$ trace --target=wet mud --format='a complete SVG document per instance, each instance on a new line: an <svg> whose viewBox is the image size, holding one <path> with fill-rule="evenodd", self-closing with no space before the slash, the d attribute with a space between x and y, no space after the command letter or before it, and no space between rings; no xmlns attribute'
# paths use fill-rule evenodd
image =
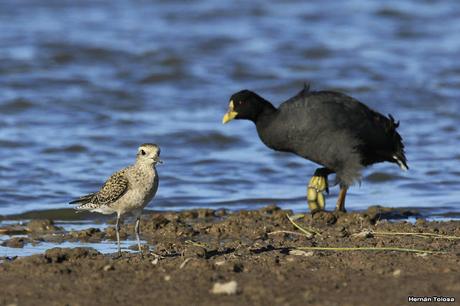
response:
<svg viewBox="0 0 460 306"><path fill-rule="evenodd" d="M142 237L145 242L142 254L135 252L123 252L122 258L115 258L114 254L102 254L92 248L52 248L42 254L25 257L2 257L0 267L0 305L244 305L403 305L408 303L408 296L442 296L460 298L460 221L432 222L421 219L411 223L397 218L416 216L418 212L375 207L359 213L337 214L328 213L300 216L274 206L269 206L259 210L233 212L205 209L177 212L152 213L143 216L141 225ZM21 248L26 244L46 242L99 242L105 240L115 240L115 232L113 224L105 229L90 228L77 231L67 231L48 220L36 220L24 225L10 225L0 228L1 234L18 235L2 242L4 246ZM122 239L133 238L134 226L126 221L121 230Z"/></svg>

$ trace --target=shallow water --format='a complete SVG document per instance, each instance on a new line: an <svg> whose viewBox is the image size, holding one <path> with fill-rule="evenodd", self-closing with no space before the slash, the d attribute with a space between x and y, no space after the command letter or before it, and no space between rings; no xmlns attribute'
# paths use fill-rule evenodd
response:
<svg viewBox="0 0 460 306"><path fill-rule="evenodd" d="M14 248L10 247L0 246L0 257L4 257L27 256L38 254L43 254L47 250L57 247L62 248L74 248L79 247L92 248L103 254L116 254L117 250L117 244L112 241L107 240L96 243L82 242L72 242L66 241L61 243L43 242L32 244L29 243L25 244L23 248ZM138 243L134 240L122 240L120 244L122 252L138 252L131 249L129 247ZM13 236L4 236L0 235L0 242L7 239L9 239ZM140 242L145 243L145 240Z"/></svg>
<svg viewBox="0 0 460 306"><path fill-rule="evenodd" d="M97 242L71 241L54 242L46 241L40 241L40 239L35 239L33 243L28 242L22 247L11 247L4 245L2 245L5 241L13 238L28 237L27 235L6 235L0 234L0 257L28 256L36 254L43 254L46 250L57 247L62 248L69 248L82 247L93 248L99 252L105 254L116 254L117 250L117 245L116 241L110 240L105 240ZM78 231L90 228L95 228L103 231L108 227L107 223L102 223L94 222L94 220L88 220L84 221L80 220L78 221L63 221L55 223L55 224L63 229L63 231ZM128 238L119 240L122 252L137 252L137 242L133 236ZM10 220L6 220L1 223L4 226L17 224L17 221ZM142 245L146 244L146 240L141 240ZM24 219L20 223L29 221L30 220Z"/></svg>
<svg viewBox="0 0 460 306"><path fill-rule="evenodd" d="M96 190L111 173L133 161L137 146L145 141L161 144L165 164L158 168L161 179L158 195L148 208L173 210L199 207L254 208L274 203L298 211L306 210L305 186L316 165L295 156L269 151L259 140L253 125L248 122L233 122L223 127L221 120L231 93L244 88L253 89L276 104L286 99L299 90L305 81L311 81L313 89L331 89L344 91L383 113L391 113L401 122L400 131L406 142L410 171L404 173L392 164L379 164L365 171L361 185L351 188L346 208L353 210L362 209L374 203L387 206L427 208L429 215L458 216L460 191L460 128L460 106L458 99L460 92L460 2L428 0L371 2L367 1L285 1L268 5L264 2L198 0L185 3L173 1L75 1L1 1L0 4L0 121L0 215L18 214L26 211L65 208L72 198ZM331 208L338 190L334 187L328 200Z"/></svg>

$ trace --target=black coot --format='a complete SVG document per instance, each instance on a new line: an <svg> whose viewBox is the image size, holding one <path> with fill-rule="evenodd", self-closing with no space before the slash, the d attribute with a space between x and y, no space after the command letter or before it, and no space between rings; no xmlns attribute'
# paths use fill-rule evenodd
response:
<svg viewBox="0 0 460 306"><path fill-rule="evenodd" d="M342 93L327 91L310 91L306 85L299 93L276 108L271 103L255 93L248 90L239 91L231 96L228 111L223 118L223 123L227 123L233 119L246 119L255 123L259 137L265 145L274 150L293 153L323 166L317 169L308 186L307 193L307 198L310 209L313 213L324 209L325 203L323 192L328 192L328 185L327 176L332 173L336 173L337 181L340 185L340 191L336 207L336 211L345 211L345 198L347 190L354 182L360 179L362 169L372 164L386 161L394 163L404 170L408 169L401 136L396 130L399 124L395 122L392 116L387 117L375 111L353 98Z"/></svg>

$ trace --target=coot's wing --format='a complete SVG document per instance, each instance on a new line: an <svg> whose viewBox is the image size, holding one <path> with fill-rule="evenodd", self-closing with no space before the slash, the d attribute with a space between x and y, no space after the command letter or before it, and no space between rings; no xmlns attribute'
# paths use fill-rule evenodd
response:
<svg viewBox="0 0 460 306"><path fill-rule="evenodd" d="M405 163L404 148L401 137L396 131L398 125L391 116L388 118L370 108L353 98L344 94L328 91L310 92L305 89L279 106L280 113L289 113L291 118L296 118L295 122L298 126L294 129L300 132L317 131L315 136L329 138L333 140L334 136L345 131L352 137L363 159L365 165L386 160L396 162L394 155L407 167ZM314 135L310 134L309 139Z"/></svg>

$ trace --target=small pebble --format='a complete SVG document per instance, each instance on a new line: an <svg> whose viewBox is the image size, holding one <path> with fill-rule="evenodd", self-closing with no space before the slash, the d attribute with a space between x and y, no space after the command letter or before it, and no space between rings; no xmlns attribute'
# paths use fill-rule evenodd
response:
<svg viewBox="0 0 460 306"><path fill-rule="evenodd" d="M301 256L309 257L314 255L314 253L315 252L311 251L306 252L308 251L298 250L290 250L288 255Z"/></svg>
<svg viewBox="0 0 460 306"><path fill-rule="evenodd" d="M235 264L234 262L233 268L233 272L239 273L244 271L244 266L242 262L236 262Z"/></svg>
<svg viewBox="0 0 460 306"><path fill-rule="evenodd" d="M114 267L113 266L109 264L110 265L105 265L103 268L104 271L114 270Z"/></svg>
<svg viewBox="0 0 460 306"><path fill-rule="evenodd" d="M372 238L374 236L372 231L367 229L364 230L358 233L352 235L353 237L358 238L366 239L367 238Z"/></svg>
<svg viewBox="0 0 460 306"><path fill-rule="evenodd" d="M193 245L191 245L186 248L183 253L184 257L195 257L202 258L206 257L206 250L204 247Z"/></svg>
<svg viewBox="0 0 460 306"><path fill-rule="evenodd" d="M231 295L236 294L237 290L237 282L235 281L229 281L231 282L224 283L220 283L218 282L214 284L212 290L211 288L211 293L216 294L222 294Z"/></svg>

